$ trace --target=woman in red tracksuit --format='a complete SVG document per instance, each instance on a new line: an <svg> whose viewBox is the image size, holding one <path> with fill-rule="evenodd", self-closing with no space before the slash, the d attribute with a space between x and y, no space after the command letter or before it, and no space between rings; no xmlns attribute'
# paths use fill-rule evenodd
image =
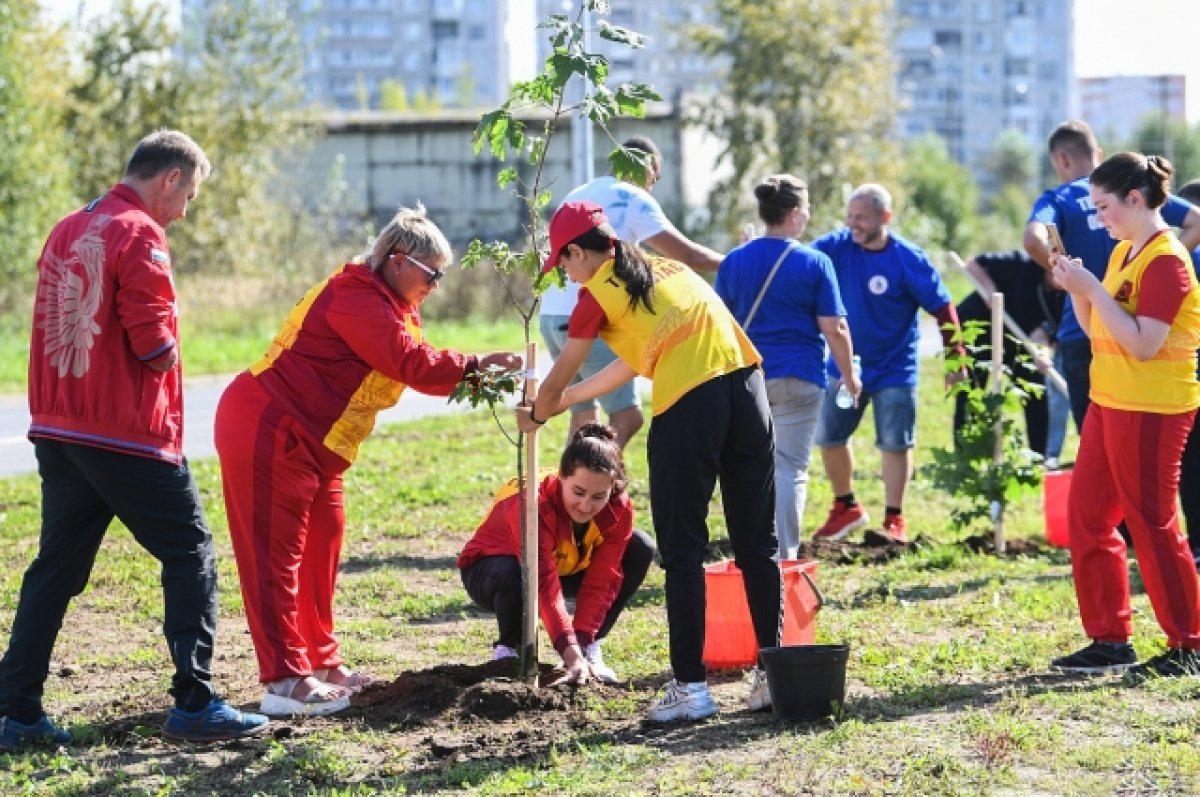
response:
<svg viewBox="0 0 1200 797"><path fill-rule="evenodd" d="M433 348L424 342L418 306L436 287L452 257L449 244L421 207L399 210L360 262L347 263L298 301L266 355L234 380L222 397L216 414L215 441L222 469L224 495L246 614L258 661L260 681L267 687L260 710L274 716L329 714L349 706L349 694L362 688L370 679L345 667L333 629L332 604L345 526L342 473L351 465L379 410L395 405L406 386L427 394L447 396L461 380L491 366L520 367L518 355L497 352L481 358Z"/></svg>
<svg viewBox="0 0 1200 797"><path fill-rule="evenodd" d="M601 645L628 601L642 583L656 550L649 535L633 529L633 508L624 490L626 479L621 453L612 428L589 422L576 432L560 459L559 473L546 476L538 490L539 550L538 574L540 615L554 647L562 655L568 682L581 683L592 677L610 684L618 679L602 658ZM521 501L515 481L501 489L492 508L459 557L458 564L467 593L478 606L496 613L500 633L493 652L494 659L516 656L521 639L522 598L519 556L521 545ZM575 614L567 612L565 597L576 597Z"/></svg>

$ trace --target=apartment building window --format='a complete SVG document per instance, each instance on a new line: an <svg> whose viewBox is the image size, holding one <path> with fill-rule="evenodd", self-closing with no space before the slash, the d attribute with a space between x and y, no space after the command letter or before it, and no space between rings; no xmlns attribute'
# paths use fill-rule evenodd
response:
<svg viewBox="0 0 1200 797"><path fill-rule="evenodd" d="M993 74L992 63L990 62L981 62L976 64L975 75L976 80L987 81L991 79Z"/></svg>
<svg viewBox="0 0 1200 797"><path fill-rule="evenodd" d="M1038 79L1041 81L1053 81L1058 79L1059 74L1058 65L1052 62L1040 62L1038 66Z"/></svg>
<svg viewBox="0 0 1200 797"><path fill-rule="evenodd" d="M993 3L980 0L974 4L975 20L979 22L989 22L993 20Z"/></svg>
<svg viewBox="0 0 1200 797"><path fill-rule="evenodd" d="M403 24L402 33L403 40L411 42L418 41L422 38L423 26L420 22L407 22Z"/></svg>
<svg viewBox="0 0 1200 797"><path fill-rule="evenodd" d="M458 23L455 21L435 21L432 25L432 36L435 42L458 39Z"/></svg>
<svg viewBox="0 0 1200 797"><path fill-rule="evenodd" d="M611 20L612 24L624 27L632 27L635 23L633 10L630 8L614 9L611 13Z"/></svg>
<svg viewBox="0 0 1200 797"><path fill-rule="evenodd" d="M977 52L991 52L993 48L994 38L990 32L983 32L977 31L972 34L972 49Z"/></svg>
<svg viewBox="0 0 1200 797"><path fill-rule="evenodd" d="M930 16L930 3L924 0L916 0L909 3L907 9L907 15L913 17L920 17L922 18Z"/></svg>
<svg viewBox="0 0 1200 797"><path fill-rule="evenodd" d="M943 47L961 47L962 41L962 35L961 31L955 30L939 30L934 33L935 45Z"/></svg>
<svg viewBox="0 0 1200 797"><path fill-rule="evenodd" d="M483 41L486 37L486 27L482 25L474 24L468 26L467 31L467 38L471 41Z"/></svg>
<svg viewBox="0 0 1200 797"><path fill-rule="evenodd" d="M937 15L944 18L956 18L960 16L961 8L958 0L938 0L937 5Z"/></svg>
<svg viewBox="0 0 1200 797"><path fill-rule="evenodd" d="M1009 77L1028 77L1030 74L1030 63L1029 59L1023 58L1007 58L1005 61L1005 75Z"/></svg>
<svg viewBox="0 0 1200 797"><path fill-rule="evenodd" d="M1006 0L1006 16L1010 18L1016 17L1030 16L1032 3L1028 0Z"/></svg>

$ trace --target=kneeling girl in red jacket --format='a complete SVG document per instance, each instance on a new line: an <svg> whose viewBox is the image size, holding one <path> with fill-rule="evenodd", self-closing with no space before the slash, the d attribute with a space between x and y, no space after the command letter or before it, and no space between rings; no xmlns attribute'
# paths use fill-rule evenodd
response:
<svg viewBox="0 0 1200 797"><path fill-rule="evenodd" d="M633 507L624 490L627 480L620 450L611 427L589 422L576 432L562 455L558 473L545 476L539 488L539 560L538 575L540 615L552 643L562 657L568 682L582 683L593 677L609 684L618 681L614 671L603 662L601 646L628 601L642 583L656 550L649 535L633 529ZM496 614L499 630L492 658L516 657L521 638L522 617L520 499L515 479L500 490L490 511L460 555L457 563L468 594L479 607ZM576 597L575 614L567 612L567 597Z"/></svg>

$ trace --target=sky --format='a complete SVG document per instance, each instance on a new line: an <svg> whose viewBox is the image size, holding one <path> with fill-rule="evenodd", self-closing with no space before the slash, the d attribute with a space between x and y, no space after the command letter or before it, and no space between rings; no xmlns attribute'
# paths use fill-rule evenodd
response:
<svg viewBox="0 0 1200 797"><path fill-rule="evenodd" d="M1075 59L1077 76L1157 74L1186 74L1186 111L1190 122L1200 121L1200 57L1196 54L1200 41L1200 3L1195 0L1075 0Z"/></svg>
<svg viewBox="0 0 1200 797"><path fill-rule="evenodd" d="M1200 47L1200 0L1075 0L1075 60L1077 76L1156 74L1185 74L1187 86L1186 106L1189 122L1200 122L1200 59L1195 51ZM79 0L42 0L58 20L72 16ZM112 0L81 0L87 14L98 13L110 7Z"/></svg>

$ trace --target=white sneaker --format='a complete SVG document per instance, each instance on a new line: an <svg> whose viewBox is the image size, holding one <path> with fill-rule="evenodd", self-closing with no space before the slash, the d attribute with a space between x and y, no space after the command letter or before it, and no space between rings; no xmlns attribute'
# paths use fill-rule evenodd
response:
<svg viewBox="0 0 1200 797"><path fill-rule="evenodd" d="M516 649L500 644L494 646L492 657L492 661L510 658L517 658L519 654Z"/></svg>
<svg viewBox="0 0 1200 797"><path fill-rule="evenodd" d="M663 693L647 712L647 718L653 722L670 722L682 720L698 720L711 716L717 712L718 708L711 696L706 682L682 683L673 679L665 685Z"/></svg>
<svg viewBox="0 0 1200 797"><path fill-rule="evenodd" d="M1060 466L1060 460L1056 457L1049 457L1044 460L1044 466L1045 470L1054 471L1059 470Z"/></svg>
<svg viewBox="0 0 1200 797"><path fill-rule="evenodd" d="M771 708L772 702L767 675L764 669L756 667L750 671L750 688L745 700L748 708L752 711L761 711Z"/></svg>
<svg viewBox="0 0 1200 797"><path fill-rule="evenodd" d="M603 658L601 643L597 640L588 644L585 649L585 656L590 666L592 674L602 683L611 684L619 683L619 679L612 668L606 664Z"/></svg>

